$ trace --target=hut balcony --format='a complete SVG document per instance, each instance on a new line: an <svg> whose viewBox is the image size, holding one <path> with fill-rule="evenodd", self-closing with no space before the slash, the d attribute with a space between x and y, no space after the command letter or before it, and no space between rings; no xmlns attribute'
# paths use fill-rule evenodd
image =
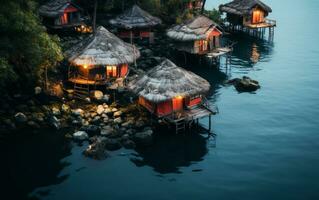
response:
<svg viewBox="0 0 319 200"><path fill-rule="evenodd" d="M277 23L276 20L268 19L267 18L265 19L261 22L255 23L250 22L252 21L246 22L244 22L244 26L252 29L265 28L267 28L276 27Z"/></svg>

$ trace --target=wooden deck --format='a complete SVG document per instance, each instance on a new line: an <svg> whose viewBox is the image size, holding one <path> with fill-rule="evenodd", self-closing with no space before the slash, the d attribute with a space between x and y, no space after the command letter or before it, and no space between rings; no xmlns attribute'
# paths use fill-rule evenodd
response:
<svg viewBox="0 0 319 200"><path fill-rule="evenodd" d="M107 83L107 81L106 80L100 81L91 80L80 78L69 78L68 80L73 83L77 84L88 85L106 85Z"/></svg>
<svg viewBox="0 0 319 200"><path fill-rule="evenodd" d="M266 19L265 22L256 24L244 24L245 27L253 29L266 28L276 27L276 23L277 24L275 20Z"/></svg>

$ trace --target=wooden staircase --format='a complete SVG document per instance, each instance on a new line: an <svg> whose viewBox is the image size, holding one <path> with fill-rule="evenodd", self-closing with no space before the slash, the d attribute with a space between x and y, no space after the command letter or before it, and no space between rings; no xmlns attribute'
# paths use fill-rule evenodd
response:
<svg viewBox="0 0 319 200"><path fill-rule="evenodd" d="M179 118L181 119L175 120L176 132L176 134L180 132L181 131L185 132L186 128L186 123L184 118Z"/></svg>
<svg viewBox="0 0 319 200"><path fill-rule="evenodd" d="M74 99L85 100L85 98L89 97L90 96L90 92L89 85L87 84L82 84L74 83L74 91L73 95Z"/></svg>

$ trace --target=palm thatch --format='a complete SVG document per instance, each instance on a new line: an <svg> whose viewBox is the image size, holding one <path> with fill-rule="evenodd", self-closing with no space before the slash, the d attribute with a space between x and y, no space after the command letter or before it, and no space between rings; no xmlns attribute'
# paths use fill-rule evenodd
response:
<svg viewBox="0 0 319 200"><path fill-rule="evenodd" d="M66 56L70 59L67 60L75 65L91 65L95 66L102 65L116 65L132 63L140 57L140 53L138 49L133 45L126 43L107 30L102 26L97 28L96 34L81 42L66 52Z"/></svg>
<svg viewBox="0 0 319 200"><path fill-rule="evenodd" d="M73 1L69 0L52 0L47 3L41 6L40 6L39 10L39 14L42 16L49 17L56 17L64 13L64 10L70 5L71 5L79 9L81 9L75 4L71 2Z"/></svg>
<svg viewBox="0 0 319 200"><path fill-rule="evenodd" d="M170 60L166 59L159 65L152 69L143 76L134 80L129 83L128 88L133 92L138 95L143 97L149 101L157 103L169 100L177 96L188 96L200 94L208 92L210 88L210 84L204 79L193 73L182 68L178 67L172 62Z"/></svg>
<svg viewBox="0 0 319 200"><path fill-rule="evenodd" d="M272 12L272 9L268 6L259 0L235 0L231 2L220 6L219 8L221 12L225 12L228 13L242 16L251 14L253 8L257 6L258 6L268 13Z"/></svg>
<svg viewBox="0 0 319 200"><path fill-rule="evenodd" d="M127 10L121 15L109 21L110 23L111 24L120 28L128 29L141 28L145 28L152 27L158 25L162 23L161 19L158 18L151 15L147 12L143 10L138 6L134 5L131 9Z"/></svg>
<svg viewBox="0 0 319 200"><path fill-rule="evenodd" d="M216 27L219 31L218 24L213 21L205 16L201 15L198 16L182 24L178 25L177 25L171 28L167 31L167 35L172 39L179 41L192 41L197 40L206 39L208 35L207 34L214 30Z"/></svg>

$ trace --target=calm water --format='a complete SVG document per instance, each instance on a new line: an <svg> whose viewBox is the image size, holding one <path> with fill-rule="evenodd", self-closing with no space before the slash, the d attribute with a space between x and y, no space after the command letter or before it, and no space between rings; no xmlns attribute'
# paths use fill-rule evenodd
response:
<svg viewBox="0 0 319 200"><path fill-rule="evenodd" d="M35 196L41 199L139 199L238 199L242 200L297 199L319 199L319 88L319 48L318 26L315 22L319 17L319 0L265 0L274 10L270 17L278 21L273 44L238 35L230 38L238 43L233 54L233 68L228 76L233 78L247 75L259 81L263 87L256 94L238 93L231 87L224 87L221 83L226 79L226 75L206 66L192 70L209 80L214 86L210 94L210 101L219 107L220 114L213 118L213 131L218 135L216 140L198 135L188 136L165 136L157 138L155 146L150 149L140 149L136 151L121 150L111 153L111 158L104 161L96 161L82 157L81 153L85 147L65 143L61 135L54 133L43 133L10 143L10 146L2 146L0 172L3 191L11 192L12 198L16 194ZM226 1L216 0L208 0L208 9ZM207 123L204 119L202 123Z"/></svg>

